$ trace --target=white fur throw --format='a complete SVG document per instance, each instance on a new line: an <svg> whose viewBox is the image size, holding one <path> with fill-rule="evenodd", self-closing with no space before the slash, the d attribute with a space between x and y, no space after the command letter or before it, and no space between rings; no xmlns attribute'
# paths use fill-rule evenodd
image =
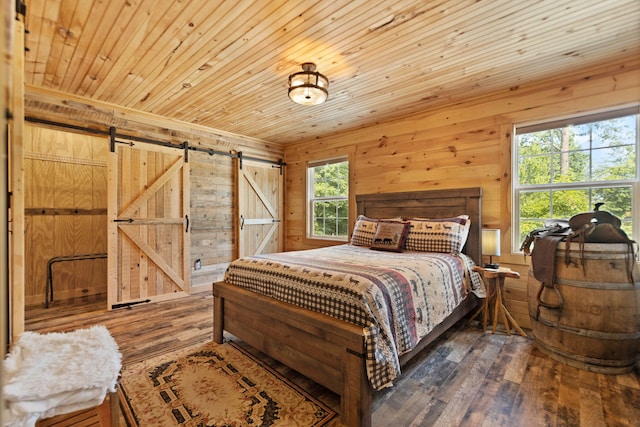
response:
<svg viewBox="0 0 640 427"><path fill-rule="evenodd" d="M75 411L99 405L105 398L107 391L114 392L121 368L121 356L118 346L106 327L100 325L65 333L57 333L40 334L32 332L24 332L13 345L3 365L5 409L3 408L4 426L33 426L38 419Z"/></svg>

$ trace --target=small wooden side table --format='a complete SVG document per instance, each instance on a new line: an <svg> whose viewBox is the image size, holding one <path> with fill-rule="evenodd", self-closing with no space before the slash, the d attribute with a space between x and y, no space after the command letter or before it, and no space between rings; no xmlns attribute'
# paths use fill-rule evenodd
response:
<svg viewBox="0 0 640 427"><path fill-rule="evenodd" d="M501 318L505 327L507 334L511 336L511 326L522 336L527 336L514 319L506 307L504 301L504 282L506 277L515 278L520 278L520 273L506 268L492 269L485 268L478 266L474 266L473 270L481 274L485 283L487 295L483 304L473 315L468 322L470 322L482 313L483 332L486 330L488 318L493 310L492 323L492 333L496 332L497 325L499 316Z"/></svg>

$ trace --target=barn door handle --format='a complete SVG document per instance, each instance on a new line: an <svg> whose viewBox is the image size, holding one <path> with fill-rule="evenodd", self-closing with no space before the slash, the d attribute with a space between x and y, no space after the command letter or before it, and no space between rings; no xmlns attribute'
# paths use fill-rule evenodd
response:
<svg viewBox="0 0 640 427"><path fill-rule="evenodd" d="M240 230L243 230L245 220L243 216L244 215L240 215Z"/></svg>
<svg viewBox="0 0 640 427"><path fill-rule="evenodd" d="M187 215L185 215L186 224L185 233L188 233L189 229L189 216Z"/></svg>

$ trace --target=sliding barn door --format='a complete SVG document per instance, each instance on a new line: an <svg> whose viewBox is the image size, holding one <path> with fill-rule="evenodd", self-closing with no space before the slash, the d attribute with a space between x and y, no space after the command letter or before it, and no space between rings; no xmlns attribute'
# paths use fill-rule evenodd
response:
<svg viewBox="0 0 640 427"><path fill-rule="evenodd" d="M189 168L182 150L135 142L131 144L116 144L114 153L109 153L108 214L109 219L108 256L109 281L108 288L109 308L145 301L158 301L189 295L190 260L189 217Z"/></svg>
<svg viewBox="0 0 640 427"><path fill-rule="evenodd" d="M237 229L238 235L238 257L258 254L279 252L283 250L283 228L281 218L283 210L283 185L282 166L270 163L243 159L239 159L237 176L238 202Z"/></svg>

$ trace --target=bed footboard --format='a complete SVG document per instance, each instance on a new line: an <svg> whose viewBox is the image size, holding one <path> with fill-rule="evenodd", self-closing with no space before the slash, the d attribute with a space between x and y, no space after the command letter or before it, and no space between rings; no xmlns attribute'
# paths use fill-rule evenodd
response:
<svg viewBox="0 0 640 427"><path fill-rule="evenodd" d="M225 330L250 345L340 395L341 405L341 422L347 426L371 426L371 387L367 379L364 360L364 338L362 328L325 315L313 312L221 282L213 283L214 307L214 341L222 343Z"/></svg>

